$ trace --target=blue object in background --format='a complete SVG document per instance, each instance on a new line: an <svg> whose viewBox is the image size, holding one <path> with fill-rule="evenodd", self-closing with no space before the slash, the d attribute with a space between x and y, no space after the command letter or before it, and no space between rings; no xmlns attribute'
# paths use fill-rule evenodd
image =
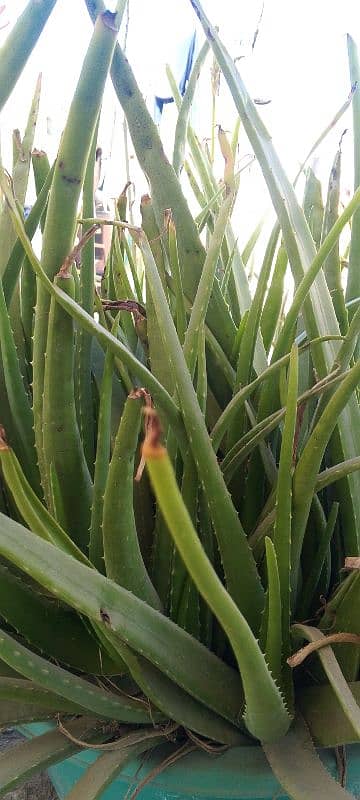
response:
<svg viewBox="0 0 360 800"><path fill-rule="evenodd" d="M289 800L274 776L260 747L255 746L233 748L220 756L209 756L197 751L188 755L150 781L141 791L140 800ZM101 800L121 800L130 794L144 778L172 751L170 745L165 745L154 753L133 760L127 764L119 775L101 796ZM100 752L85 750L51 768L47 771L61 800L62 800L90 765L94 763ZM347 772L346 787L356 797L360 797L360 745L346 746ZM319 755L334 778L338 775L334 749L320 750ZM19 730L27 736L43 734L54 726L48 723L38 723L20 727Z"/></svg>
<svg viewBox="0 0 360 800"><path fill-rule="evenodd" d="M188 49L184 54L186 61L184 71L179 83L179 90L182 96L184 95L191 71L194 59L196 40L196 31L192 35ZM157 125L160 121L164 105L175 102L173 96L162 97L155 95L155 110L154 117Z"/></svg>

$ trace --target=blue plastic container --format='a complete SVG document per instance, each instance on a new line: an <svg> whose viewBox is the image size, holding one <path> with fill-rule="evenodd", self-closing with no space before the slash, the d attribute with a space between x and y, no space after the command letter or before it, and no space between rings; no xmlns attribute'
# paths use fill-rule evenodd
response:
<svg viewBox="0 0 360 800"><path fill-rule="evenodd" d="M140 796L141 800L180 800L184 799L221 800L288 800L271 770L261 749L255 747L234 748L223 755L211 758L201 753L193 753L166 770L144 787ZM166 745L162 750L146 758L145 763L140 759L129 762L120 775L102 795L101 800L122 800L162 760L167 751ZM60 799L64 798L89 765L93 763L99 754L95 751L84 751L50 768L48 772ZM346 747L347 761L347 788L356 798L360 798L360 744ZM321 750L320 756L326 766L334 777L338 774L333 750ZM43 722L21 727L21 731L27 736L44 733L52 726Z"/></svg>

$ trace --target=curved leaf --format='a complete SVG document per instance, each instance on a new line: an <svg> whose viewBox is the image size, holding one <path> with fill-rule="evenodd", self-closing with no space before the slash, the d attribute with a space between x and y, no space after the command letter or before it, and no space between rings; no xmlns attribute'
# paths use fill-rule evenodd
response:
<svg viewBox="0 0 360 800"><path fill-rule="evenodd" d="M295 722L287 734L275 743L263 745L266 756L274 773L284 789L293 800L309 800L314 797L318 800L349 800L353 797L335 781L331 777L321 762L313 744L307 728L301 718L297 718Z"/></svg>

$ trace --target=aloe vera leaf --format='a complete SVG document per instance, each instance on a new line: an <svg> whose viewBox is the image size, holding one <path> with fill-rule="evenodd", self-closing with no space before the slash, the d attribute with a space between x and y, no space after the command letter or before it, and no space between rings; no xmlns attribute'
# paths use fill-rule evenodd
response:
<svg viewBox="0 0 360 800"><path fill-rule="evenodd" d="M82 748L72 742L59 730L53 730L16 745L0 755L0 797L9 791L25 781L35 773L40 771L79 752ZM66 722L66 728L71 735L79 739L83 737L85 741L95 742L100 741L104 738L96 727L96 720L92 719L82 718Z"/></svg>
<svg viewBox="0 0 360 800"><path fill-rule="evenodd" d="M17 199L19 209L24 204L31 160L31 154L39 106L41 83L41 76L38 77L23 139L18 136L14 135L15 146L13 171L12 180L14 193ZM21 291L18 283L15 288L14 293L8 308L13 336L22 375L27 379L28 373L26 359L26 346L20 313L20 299ZM16 234L10 222L9 209L4 202L0 217L0 240L2 245L0 256L0 274L2 275L6 266L16 238Z"/></svg>
<svg viewBox="0 0 360 800"><path fill-rule="evenodd" d="M60 488L61 505L64 515L64 526L68 534L84 552L88 546L88 534L90 523L90 512L92 501L92 485L80 436L76 415L74 391L74 321L52 297L50 309L49 322L45 363L43 409L43 434L44 454L48 465L53 467ZM74 290L72 275L59 274L55 279L56 285L72 298Z"/></svg>
<svg viewBox="0 0 360 800"><path fill-rule="evenodd" d="M19 578L11 573L6 567L0 566L0 577L1 616L10 625L33 647L62 663L72 668L83 672L97 674L115 674L116 670L114 663L107 658L106 653L100 651L99 645L93 636L88 633L80 618L71 610L65 609L47 598L37 593Z"/></svg>
<svg viewBox="0 0 360 800"><path fill-rule="evenodd" d="M142 280L141 273L139 277L138 265L135 263L132 250L131 250L128 239L126 235L124 235L124 251L126 255L127 259L126 263L130 270L136 294L137 299L141 304L144 300L142 286L141 282Z"/></svg>
<svg viewBox="0 0 360 800"><path fill-rule="evenodd" d="M228 452L221 463L221 468L227 486L233 478L237 469L253 451L279 424L285 415L285 409L275 412L265 419L258 423L240 439Z"/></svg>
<svg viewBox="0 0 360 800"><path fill-rule="evenodd" d="M14 192L20 207L24 205L31 160L31 153L35 131L40 99L41 83L41 76L39 76L36 84L34 96L32 101L24 135L23 140L21 140L20 136L15 138L15 155L12 178L13 182ZM0 240L2 244L0 256L0 275L2 276L12 250L16 237L14 230L10 223L9 212L6 204L3 204L0 216ZM13 326L18 326L18 322L19 316L16 312L16 308L14 306L13 321ZM16 329L18 339L20 334L19 346L23 344L21 332ZM18 301L19 295L19 290L16 286L16 296ZM13 298L13 305L15 302L15 298Z"/></svg>
<svg viewBox="0 0 360 800"><path fill-rule="evenodd" d="M348 109L353 100L353 96L357 88L356 84L353 84L349 94L345 101L338 110L334 116L318 137L311 147L303 161L301 163L294 181L294 187L295 187L307 163L311 157L319 147L330 132L337 124L337 123Z"/></svg>
<svg viewBox="0 0 360 800"><path fill-rule="evenodd" d="M198 702L165 676L154 666L141 656L132 652L130 648L118 641L119 652L127 665L133 678L144 694L156 708L160 709L166 717L174 720L184 727L212 740L231 745L248 743L248 739L235 727Z"/></svg>
<svg viewBox="0 0 360 800"><path fill-rule="evenodd" d="M184 166L184 170L187 176L190 187L201 209L195 219L198 228L199 234L204 230L205 226L210 224L212 206L217 202L219 190L213 194L211 199L208 203L205 196L201 190L197 181L193 170L188 160L185 158Z"/></svg>
<svg viewBox="0 0 360 800"><path fill-rule="evenodd" d="M312 562L302 588L301 597L301 601L296 613L297 619L307 619L310 613L323 567L334 531L338 513L339 503L333 503L330 512L325 529L322 533L317 549L315 557Z"/></svg>
<svg viewBox="0 0 360 800"><path fill-rule="evenodd" d="M233 261L235 254L236 247L237 241L231 250L227 259L224 266L223 272L223 276L221 282L221 290L224 296L232 296L231 290L231 286L229 291L230 278L232 274L232 269ZM240 315L235 316L234 313L234 318L236 323L240 326Z"/></svg>
<svg viewBox="0 0 360 800"><path fill-rule="evenodd" d="M296 284L300 281L311 265L315 256L314 244L303 214L298 204L292 187L285 174L274 149L268 132L263 124L234 64L220 40L217 33L205 15L198 0L190 0L199 18L229 87L246 132L261 166L282 230ZM326 335L339 332L337 321L324 277L320 272L310 290L309 297L305 304L304 315L308 335L312 337ZM352 457L358 453L360 429L359 418L360 413L355 398L350 398L337 422L332 444L333 457L338 461ZM346 479L341 487L341 506L344 525L348 530L347 536L349 545L354 544L358 547L360 504L360 476L354 473ZM315 366L320 377L329 370L336 354L336 346L334 342L328 342L314 352Z"/></svg>
<svg viewBox="0 0 360 800"><path fill-rule="evenodd" d="M356 471L360 469L360 456L335 465L324 470L318 474L316 485L316 491L319 492L336 481L342 479L347 474L352 471Z"/></svg>
<svg viewBox="0 0 360 800"><path fill-rule="evenodd" d="M345 374L342 382L330 399L321 417L309 438L303 450L295 470L293 485L293 514L292 537L292 573L294 596L295 601L299 574L300 560L303 538L317 476L325 449L338 420L339 415L349 401L360 380L360 361Z"/></svg>
<svg viewBox="0 0 360 800"><path fill-rule="evenodd" d="M295 344L291 350L289 369L288 386L285 418L280 455L276 493L276 513L273 538L279 573L282 622L281 620L283 655L284 661L289 654L290 644L290 635L289 631L290 619L290 587L292 520L292 485L294 450L294 440L296 427L297 413L298 369L298 352Z"/></svg>
<svg viewBox="0 0 360 800"><path fill-rule="evenodd" d="M184 430L179 411L173 400L163 386L141 362L117 339L105 328L100 325L66 294L53 284L47 277L34 253L27 237L15 203L5 179L4 174L0 169L0 184L11 206L13 222L34 270L49 294L57 298L58 303L81 325L90 333L95 336L102 345L109 348L120 361L129 366L148 389L155 400L165 413L177 436L180 446L186 447L184 440Z"/></svg>
<svg viewBox="0 0 360 800"><path fill-rule="evenodd" d="M4 271L3 278L3 287L7 305L9 305L17 282L24 255L24 249L20 239L17 238ZM35 233L45 209L53 175L54 167L52 167L40 192L27 218L24 222L25 232L31 241Z"/></svg>
<svg viewBox="0 0 360 800"><path fill-rule="evenodd" d="M199 639L200 631L199 604L199 597L197 589L189 576L183 561L174 543L173 546L170 595L170 615L180 626ZM181 484L181 492L183 500L194 525L196 525L198 504L199 486L196 464L190 449L183 463L183 470Z"/></svg>
<svg viewBox="0 0 360 800"><path fill-rule="evenodd" d="M105 572L102 524L104 497L109 466L110 456L112 394L113 380L114 355L108 350L105 356L103 373L100 391L100 401L98 417L96 454L94 477L93 498L91 512L89 554L89 559L99 572ZM118 326L118 316L113 324Z"/></svg>
<svg viewBox="0 0 360 800"><path fill-rule="evenodd" d="M195 638L200 639L200 603L199 592L191 577L187 575L185 580L176 621L179 626L188 631Z"/></svg>
<svg viewBox="0 0 360 800"><path fill-rule="evenodd" d="M8 36L1 50L0 85L0 109L2 108L10 95L50 15L56 3L56 0L44 0L40 3L36 0L30 0Z"/></svg>
<svg viewBox="0 0 360 800"><path fill-rule="evenodd" d="M226 455L221 463L222 469L226 483L228 484L237 468L259 443L275 429L284 417L286 409L283 407L258 423L246 434L240 439ZM310 398L330 389L342 380L342 376L333 372L334 377L327 380L321 381L309 390L298 397L298 406L304 403ZM265 466L266 461L263 459Z"/></svg>
<svg viewBox="0 0 360 800"><path fill-rule="evenodd" d="M284 350L288 348L294 326L308 294L326 259L332 251L338 240L343 229L352 217L360 204L360 187L342 213L338 218L322 243L309 268L298 284L289 310L286 316L283 327L276 343L274 350L273 359L277 358L283 354ZM338 357L338 352L333 354L333 361ZM326 330L325 336L329 334L330 330Z"/></svg>
<svg viewBox="0 0 360 800"><path fill-rule="evenodd" d="M196 392L199 405L204 417L206 416L207 400L207 377L206 346L205 325L203 324L200 329L199 334L197 366L196 383Z"/></svg>
<svg viewBox="0 0 360 800"><path fill-rule="evenodd" d="M24 465L24 469L30 483L36 492L40 493L40 482L34 447L33 419L29 396L26 391L20 369L18 357L2 286L0 281L0 332L2 368L11 417L11 426L9 432L16 450Z"/></svg>
<svg viewBox="0 0 360 800"><path fill-rule="evenodd" d="M157 314L162 337L167 349L175 381L190 444L201 482L205 489L223 563L227 585L230 594L248 621L253 630L257 630L263 602L263 593L256 567L237 513L227 492L219 466L208 435L205 423L185 360L166 301L153 257L144 233L140 231L135 235L146 265L150 289ZM240 568L244 577L240 583L238 577Z"/></svg>
<svg viewBox="0 0 360 800"><path fill-rule="evenodd" d="M54 594L105 628L117 632L126 643L153 663L172 680L201 702L235 724L239 714L239 700L242 694L241 683L238 674L167 618L124 589L44 541L40 541L20 525L7 517L0 515L0 552L21 569L26 566L33 578ZM189 674L188 664L193 664L193 670Z"/></svg>
<svg viewBox="0 0 360 800"><path fill-rule="evenodd" d="M20 725L29 723L54 719L54 712L49 709L27 703L18 703L15 701L10 701L3 699L0 705L0 730L2 730Z"/></svg>
<svg viewBox="0 0 360 800"><path fill-rule="evenodd" d="M143 741L123 749L105 753L99 756L94 763L89 766L79 780L77 780L73 787L66 795L65 800L97 800L102 797L105 790L113 781L129 760L139 756L143 753L157 745L161 744L163 740L160 735L149 740L145 739Z"/></svg>
<svg viewBox="0 0 360 800"><path fill-rule="evenodd" d="M192 124L188 124L186 133L189 141L193 161L196 166L197 170L205 196L209 200L217 189L217 186L211 170L210 164L191 125ZM180 113L182 103L182 99L175 78L169 65L166 65L166 73L178 112Z"/></svg>
<svg viewBox="0 0 360 800"><path fill-rule="evenodd" d="M2 471L6 484L23 519L32 531L45 540L51 542L55 545L84 563L89 564L88 560L47 510L31 488L24 475L20 465L14 453L7 445L5 441L1 438L0 456Z"/></svg>
<svg viewBox="0 0 360 800"><path fill-rule="evenodd" d="M306 170L306 177L303 204L304 214L309 226L317 250L320 246L323 224L324 209L322 195L322 187L320 181L311 167Z"/></svg>
<svg viewBox="0 0 360 800"><path fill-rule="evenodd" d="M279 685L281 685L282 659L282 643L283 639L282 628L282 603L280 579L278 564L275 547L272 541L269 537L265 537L266 559L268 584L267 595L265 658L272 675Z"/></svg>
<svg viewBox="0 0 360 800"><path fill-rule="evenodd" d="M0 630L0 648L1 658L26 677L39 685L67 699L81 707L102 718L116 719L125 722L135 722L142 723L149 720L149 714L146 708L130 698L109 692L66 670L50 662L26 648L3 630Z"/></svg>
<svg viewBox="0 0 360 800"><path fill-rule="evenodd" d="M360 185L360 95L359 91L360 79L360 68L358 50L356 43L352 37L348 34L347 41L350 80L352 88L356 86L352 100L353 132L354 164L354 190L356 191ZM358 265L358 261L360 249L360 211L357 209L352 222L347 285L346 292L346 301L348 302L360 295L360 283ZM353 307L349 307L349 319L353 314Z"/></svg>
<svg viewBox="0 0 360 800"><path fill-rule="evenodd" d="M345 335L348 329L348 317L345 302L344 291L342 285L339 246L338 241L324 263L324 271L326 280L333 302L341 333ZM330 174L326 204L323 223L322 240L324 239L335 223L339 215L340 184L341 162L341 144L336 153L332 166ZM354 217L352 224L354 224Z"/></svg>
<svg viewBox="0 0 360 800"><path fill-rule="evenodd" d="M77 221L77 208L90 148L100 108L104 86L113 52L120 20L110 12L106 12L98 17L91 42L85 58L62 138L51 188L44 232L41 261L45 273L52 279L72 250ZM38 287L34 334L33 359L34 391L33 397L35 437L41 475L46 489L48 481L45 460L43 430L43 399L45 364L44 356L46 348L50 299L44 286L39 283ZM63 222L59 228L60 217Z"/></svg>
<svg viewBox="0 0 360 800"><path fill-rule="evenodd" d="M313 797L319 800L350 800L353 796L332 779L328 772L321 762L313 744L307 727L302 718L298 717L287 734L275 742L263 744L263 749L273 771L284 790L292 800L308 800Z"/></svg>
<svg viewBox="0 0 360 800"><path fill-rule="evenodd" d="M327 633L341 632L344 631L360 635L359 614L358 614L360 591L360 576L357 570L348 576L340 585L338 589L327 604L319 625L320 629ZM340 646L334 645L334 651L343 673L348 681L352 681L357 679L359 673L360 661L360 649L356 645L350 644L343 644Z"/></svg>
<svg viewBox="0 0 360 800"><path fill-rule="evenodd" d="M240 388L223 411L212 430L211 435L214 450L217 451L223 438L224 437L233 418L237 411L239 406L244 405L246 401L255 391L258 387L272 375L278 373L282 368L288 364L290 358L290 354L288 354L269 365L263 373L245 386Z"/></svg>
<svg viewBox="0 0 360 800"><path fill-rule="evenodd" d="M51 712L62 712L72 714L82 714L82 708L44 689L27 680L23 679L0 677L0 695L1 701L8 700L23 704L30 703L30 705L37 706Z"/></svg>
<svg viewBox="0 0 360 800"><path fill-rule="evenodd" d="M239 311L242 316L251 304L251 295L245 269L231 225L228 220L225 243L228 247L228 251L232 254L231 264L232 270L229 277L232 312L237 325L239 321ZM188 129L188 139L193 158L199 173L205 194L204 201L213 199L214 195L218 198L218 186L211 165L205 156L190 123ZM259 374L266 365L266 358L260 337L257 338L255 349L254 367ZM176 104L181 108L181 99L177 87L168 67L167 71Z"/></svg>
<svg viewBox="0 0 360 800"><path fill-rule="evenodd" d="M263 307L261 319L261 329L265 350L268 353L272 344L279 321L284 295L284 283L288 260L287 253L285 247L281 244L277 254L273 273L267 296Z"/></svg>
<svg viewBox="0 0 360 800"><path fill-rule="evenodd" d="M173 160L173 165L176 175L180 175L184 162L188 120L201 70L209 50L209 45L206 40L198 55L192 70L185 93L183 97L176 124L174 137Z"/></svg>
<svg viewBox="0 0 360 800"><path fill-rule="evenodd" d="M342 672L332 649L332 647L322 647L316 652L320 660L325 673L344 713L353 728L355 737L357 740L360 736L360 708L354 697ZM326 637L318 628L303 624L297 624L292 626L292 632L298 637L305 638L306 641L311 642L323 641Z"/></svg>
<svg viewBox="0 0 360 800"><path fill-rule="evenodd" d="M148 238L159 273L165 293L167 295L167 274L166 255L162 240L161 234L155 216L154 205L152 199L148 194L144 194L141 198L140 209L142 222L142 226Z"/></svg>
<svg viewBox="0 0 360 800"><path fill-rule="evenodd" d="M41 72L37 79L29 113L23 138L19 145L16 161L15 161L12 175L15 193L19 203L23 206L25 202L34 140L39 110L42 81Z"/></svg>
<svg viewBox="0 0 360 800"><path fill-rule="evenodd" d="M264 224L264 220L262 217L259 221L250 235L241 252L241 256L244 266L246 266L249 260L252 255L260 236Z"/></svg>
<svg viewBox="0 0 360 800"><path fill-rule="evenodd" d="M126 402L115 441L104 495L102 531L106 573L109 578L130 591L154 608L160 610L161 604L145 567L139 545L135 521L133 505L134 461L140 430L142 398L131 394Z"/></svg>
<svg viewBox="0 0 360 800"><path fill-rule="evenodd" d="M156 206L158 221L161 227L164 212L168 207L172 209L178 235L179 259L186 267L183 278L184 291L193 299L201 273L205 255L204 249L199 237L196 225L192 217L178 180L172 167L165 156L155 123L151 118L128 63L120 47L116 46L111 71L114 87L125 114L136 154L141 167L149 179L153 201ZM218 339L225 352L229 354L234 333L234 326L216 281L209 306L207 318L207 323ZM99 0L85 0L89 13L93 21L98 13L105 5Z"/></svg>
<svg viewBox="0 0 360 800"><path fill-rule="evenodd" d="M360 741L355 735L354 730L343 710L331 686L327 684L307 687L297 693L297 703L301 713L304 718L309 729L314 743L317 747L335 747L339 745L349 744ZM348 684L351 693L360 706L360 681Z"/></svg>
<svg viewBox="0 0 360 800"><path fill-rule="evenodd" d="M232 390L235 380L235 372L229 360L213 335L205 324L205 333L206 343L208 347L208 352L211 356L216 367L220 369L228 385Z"/></svg>
<svg viewBox="0 0 360 800"><path fill-rule="evenodd" d="M95 436L91 368L91 359L92 337L80 327L76 332L75 381L77 415L80 434L83 443L84 453L90 474L93 478L95 455ZM95 253L94 240L90 239L83 248L81 254L80 281L80 302L83 308L92 316L94 309L94 297ZM97 144L98 125L96 124L88 157L84 180L82 203L82 212L84 217L94 218L94 182L95 156ZM82 236L89 230L90 225L83 224L82 229Z"/></svg>
<svg viewBox="0 0 360 800"><path fill-rule="evenodd" d="M268 242L254 297L250 307L245 328L241 340L237 364L237 371L234 391L248 384L250 380L253 367L255 347L259 331L262 309L278 238L278 230L276 225ZM244 431L244 412L239 409L228 430L228 435L227 440L229 449L238 440L240 436Z"/></svg>
<svg viewBox="0 0 360 800"><path fill-rule="evenodd" d="M234 194L233 190L229 188L219 212L209 244L201 275L194 300L185 337L184 346L184 354L190 374L194 375L195 368L199 344L199 337L201 329L205 321L206 314L213 288L218 260L225 233L227 223L230 217L234 200Z"/></svg>
<svg viewBox="0 0 360 800"><path fill-rule="evenodd" d="M224 587L204 552L179 491L171 464L165 450L159 446L145 443L143 451L156 496L171 533L189 572L200 592L216 616L229 639L238 663L243 685L246 705L243 720L250 733L262 741L271 740L280 736L288 729L291 719L286 709L281 695L267 665L258 643L245 619Z"/></svg>
<svg viewBox="0 0 360 800"><path fill-rule="evenodd" d="M186 315L184 297L182 282L182 272L180 268L177 241L176 228L173 220L170 218L168 225L168 239L169 261L169 265L173 279L175 295L175 311L176 327L180 343L183 345L187 326L187 322Z"/></svg>
<svg viewBox="0 0 360 800"><path fill-rule="evenodd" d="M20 298L21 320L25 343L25 356L28 363L29 371L32 381L32 342L34 318L34 310L36 303L36 277L27 258L24 258L21 266L20 283ZM47 155L42 151L36 150L32 152L32 162L37 196L39 196L45 184L50 171L50 167ZM40 217L40 225L42 232L44 227L45 217L45 212Z"/></svg>
<svg viewBox="0 0 360 800"><path fill-rule="evenodd" d="M200 539L205 552L211 564L214 564L215 558L214 536L206 500L202 491L199 492L198 517L198 522ZM212 646L213 630L213 616L211 610L206 602L200 596L200 607L199 611L200 623L200 639L210 650Z"/></svg>

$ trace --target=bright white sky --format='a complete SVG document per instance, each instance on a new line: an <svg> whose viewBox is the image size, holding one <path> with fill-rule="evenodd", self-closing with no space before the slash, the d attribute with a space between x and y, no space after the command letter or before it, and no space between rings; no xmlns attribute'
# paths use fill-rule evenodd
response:
<svg viewBox="0 0 360 800"><path fill-rule="evenodd" d="M271 99L271 104L262 108L261 113L290 176L319 134L332 118L347 96L350 88L349 82L345 33L350 32L360 43L360 13L358 0L265 0L265 8L255 51L252 55L250 45L262 5L260 0L203 0L203 7L213 22L219 26L221 35L233 56L246 55L238 64L253 96ZM54 155L91 32L91 27L83 0L58 0L57 6L1 119L2 150L5 154L11 150L7 148L12 127L23 128L37 74L43 71L43 96L36 144ZM191 33L197 22L189 0L130 0L130 23L128 45L128 56L151 110L153 93L167 92L165 65L168 60L176 70L179 56L179 46ZM121 113L109 87L106 97L107 120L102 129L102 143L105 153L109 150L113 137L113 148L122 151ZM341 133L345 127L351 127L350 113L340 121L320 152L320 169L325 177ZM225 128L233 128L236 116L225 89L219 101L217 120ZM199 99L194 120L201 136L209 136L209 119L204 101ZM7 0L7 16L11 24L26 5L26 0ZM124 181L121 158L111 181L111 192L120 190ZM343 146L347 175L351 174L351 134L347 135ZM199 96L204 98L210 79L210 58L205 68ZM53 134L47 135L46 117L51 117ZM262 197L252 201L262 208L265 202ZM243 153L248 152L247 143L242 140ZM0 33L0 37L5 38L6 30Z"/></svg>

